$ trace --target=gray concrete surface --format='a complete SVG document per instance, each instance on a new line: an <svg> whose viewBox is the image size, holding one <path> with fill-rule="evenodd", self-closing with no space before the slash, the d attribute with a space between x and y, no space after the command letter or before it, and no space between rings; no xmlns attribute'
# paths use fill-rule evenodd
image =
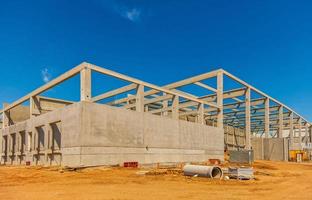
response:
<svg viewBox="0 0 312 200"><path fill-rule="evenodd" d="M111 165L119 164L129 161L136 161L141 164L162 163L190 162L195 161L206 161L210 158L217 158L223 160L224 138L224 133L223 129L186 121L173 119L163 116L158 116L148 113L132 111L100 104L85 102L79 102L15 124L0 130L0 134L2 135L0 143L1 147L1 163L12 164L25 164L26 161L30 161L34 165L60 165L73 167L80 166Z"/></svg>
<svg viewBox="0 0 312 200"><path fill-rule="evenodd" d="M289 146L288 143L289 143L287 138L252 138L252 148L254 151L254 155L255 159L264 160L283 161L287 161L288 159Z"/></svg>

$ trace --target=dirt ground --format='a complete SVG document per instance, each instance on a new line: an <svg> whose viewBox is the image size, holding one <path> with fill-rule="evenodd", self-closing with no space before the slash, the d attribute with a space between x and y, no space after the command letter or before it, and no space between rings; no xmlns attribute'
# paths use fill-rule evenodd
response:
<svg viewBox="0 0 312 200"><path fill-rule="evenodd" d="M82 199L102 200L106 199L119 200L137 199L135 200L146 199L218 199L245 200L284 199L303 199L312 200L312 163L304 164L263 161L257 161L254 166L256 176L256 180L245 181L231 180L211 180L206 178L194 177L185 177L173 170L168 171L163 169L158 170L154 173L143 175L147 169L103 168L92 168L74 171L61 170L57 168L30 167L22 166L18 167L8 166L0 166L0 199L8 200L13 199L24 200L29 199L52 200L69 199L67 200Z"/></svg>

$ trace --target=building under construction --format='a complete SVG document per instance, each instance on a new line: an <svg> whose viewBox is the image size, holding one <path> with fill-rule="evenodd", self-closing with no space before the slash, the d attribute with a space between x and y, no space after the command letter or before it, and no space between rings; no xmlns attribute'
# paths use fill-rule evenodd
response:
<svg viewBox="0 0 312 200"><path fill-rule="evenodd" d="M224 160L224 150L254 150L255 159L282 160L288 160L293 158L292 152L308 159L311 155L311 124L303 117L287 106L224 70L220 69L162 86L155 85L85 62L14 102L10 104L4 104L3 109L0 113L2 119L0 133L0 140L1 164L59 165L72 167L81 166L114 165L126 162L135 161L141 164L187 162L197 162L206 161L211 158ZM76 102L48 97L42 94L48 90L76 76L80 76L80 101ZM92 95L92 72L112 77L127 83L123 86L95 96Z"/></svg>

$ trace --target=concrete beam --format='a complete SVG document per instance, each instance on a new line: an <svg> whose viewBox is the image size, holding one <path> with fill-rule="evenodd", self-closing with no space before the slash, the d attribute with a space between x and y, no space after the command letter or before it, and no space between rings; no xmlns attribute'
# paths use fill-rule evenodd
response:
<svg viewBox="0 0 312 200"><path fill-rule="evenodd" d="M120 94L133 90L137 88L137 84L129 84L129 85L113 90L97 96L92 98L92 102L96 102L101 100L104 99Z"/></svg>
<svg viewBox="0 0 312 200"><path fill-rule="evenodd" d="M89 64L88 62L88 66L93 70L100 73L105 74L110 76L115 77L122 80L134 83L139 85L143 85L146 87L151 88L152 92L149 91L144 94L144 96L155 94L158 92L163 92L169 94L176 95L174 96L179 96L186 99L190 101L193 101L197 103L203 103L210 106L218 108L218 107L216 104L204 101L200 99L195 98L187 95L178 93L170 90L165 87L160 87L146 82L127 76L110 70L96 66L97 65ZM123 99L126 100L128 99Z"/></svg>
<svg viewBox="0 0 312 200"><path fill-rule="evenodd" d="M228 72L222 69L224 74L225 75L241 84L247 87L248 87L259 94L263 96L271 99L271 101L272 101L278 104L278 105L282 105L288 110L292 112L299 117L301 117L305 122L309 122L301 116L290 108L277 100L269 96L263 92L254 87L250 85L244 81L240 79Z"/></svg>
<svg viewBox="0 0 312 200"><path fill-rule="evenodd" d="M194 84L201 87L211 91L217 93L217 89L214 88L200 82L195 82Z"/></svg>
<svg viewBox="0 0 312 200"><path fill-rule="evenodd" d="M46 84L42 86L30 93L23 97L19 99L13 103L7 106L7 107L0 111L0 113L4 113L3 112L11 109L29 100L31 97L36 96L61 83L78 74L86 65L86 63L84 62L72 69L56 78L52 80Z"/></svg>

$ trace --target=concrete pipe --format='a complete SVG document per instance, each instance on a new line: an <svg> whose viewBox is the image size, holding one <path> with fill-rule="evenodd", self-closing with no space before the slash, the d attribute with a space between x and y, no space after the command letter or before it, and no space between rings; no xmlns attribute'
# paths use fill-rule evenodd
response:
<svg viewBox="0 0 312 200"><path fill-rule="evenodd" d="M183 169L184 175L187 176L193 176L197 175L203 177L207 177L217 179L221 179L223 176L223 172L221 168L216 166L210 166L192 165L185 165Z"/></svg>

